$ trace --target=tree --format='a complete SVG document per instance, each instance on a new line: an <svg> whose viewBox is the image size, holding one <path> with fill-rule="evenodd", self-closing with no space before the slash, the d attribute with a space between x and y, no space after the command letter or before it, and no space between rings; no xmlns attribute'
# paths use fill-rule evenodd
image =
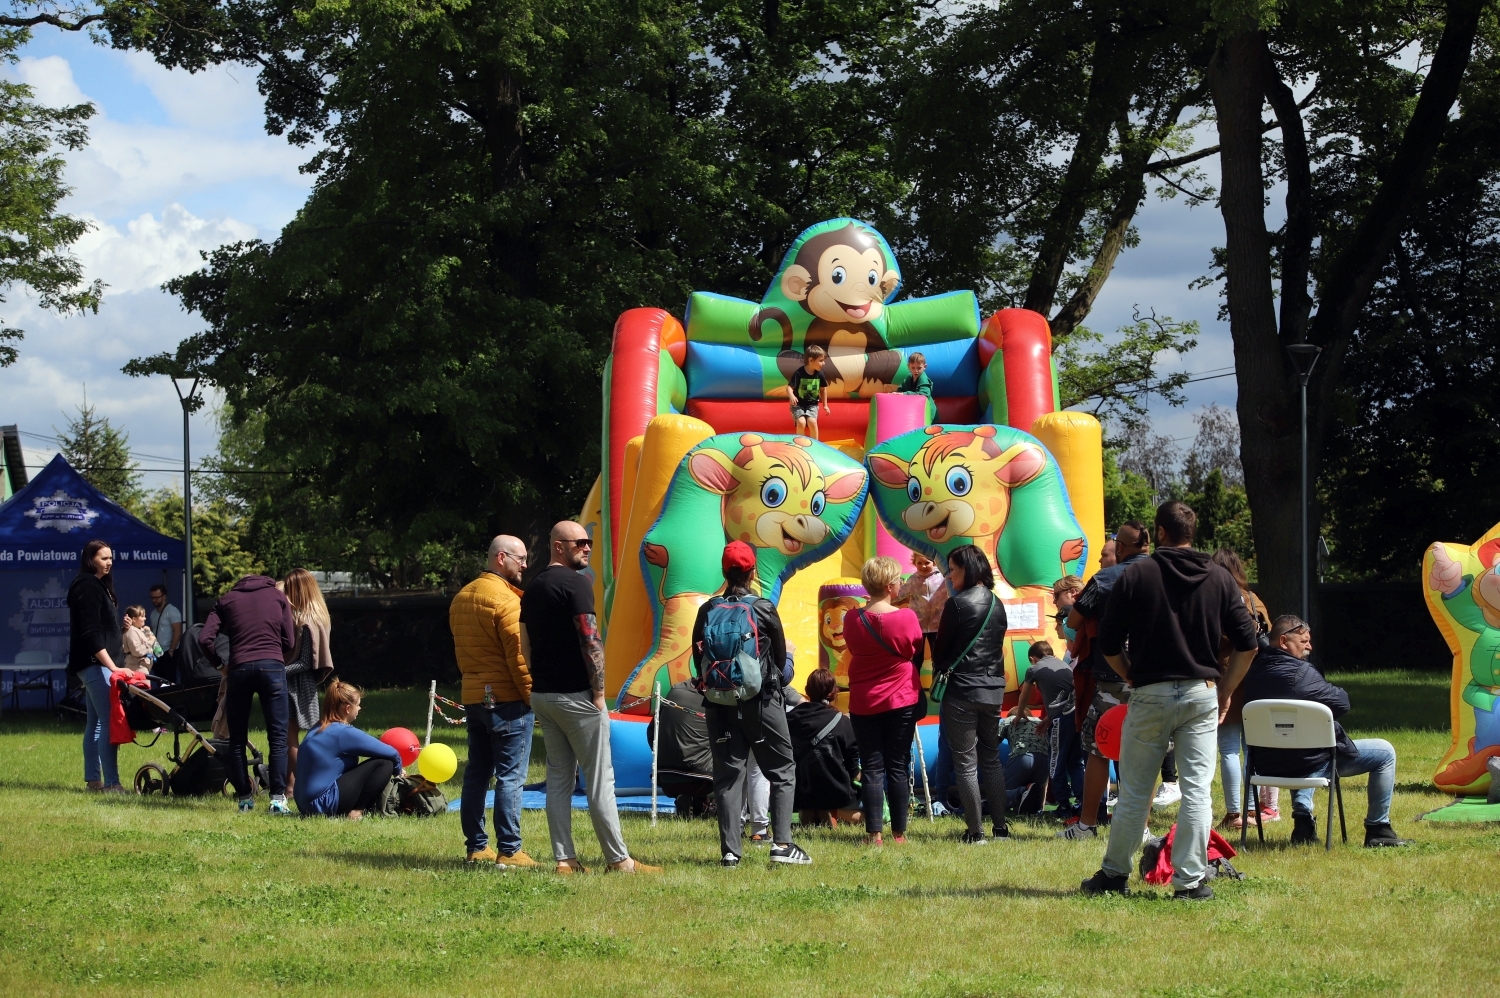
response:
<svg viewBox="0 0 1500 998"><path fill-rule="evenodd" d="M1223 484L1228 487L1243 489L1244 479L1240 456L1241 449L1239 427L1234 412L1211 403L1193 416L1196 429L1194 441L1184 462L1182 474L1189 490L1200 491L1210 474L1217 471Z"/></svg>
<svg viewBox="0 0 1500 998"><path fill-rule="evenodd" d="M193 566L194 592L197 597L218 597L245 575L265 572L265 566L249 547L249 523L240 511L223 498L215 497L193 506ZM158 489L143 497L136 511L145 523L162 534L179 539L183 537L183 495L178 489Z"/></svg>
<svg viewBox="0 0 1500 998"><path fill-rule="evenodd" d="M1458 124L1461 129L1439 154L1423 203L1415 208L1372 292L1366 315L1352 337L1341 388L1334 401L1336 421L1326 452L1320 493L1336 577L1359 579L1416 580L1424 548L1434 540L1476 538L1495 523L1494 469L1500 466L1500 434L1495 433L1493 413L1500 409L1496 369L1500 348L1500 320L1494 290L1500 283L1500 120L1494 91L1472 96Z"/></svg>
<svg viewBox="0 0 1500 998"><path fill-rule="evenodd" d="M1221 262L1235 356L1243 463L1264 597L1270 606L1294 606L1299 599L1301 534L1298 388L1284 347L1305 340L1324 349L1310 390L1312 471L1320 467L1351 345L1372 291L1412 210L1424 201L1429 169L1445 144L1462 135L1469 103L1491 78L1493 22L1487 23L1481 70L1468 75L1483 6L1481 0L1450 0L1441 7L1363 4L1323 6L1224 4L1216 11L1217 44L1208 73L1220 139L1221 209L1227 235ZM1278 233L1269 232L1264 217L1268 159L1275 179L1284 180L1286 220ZM1280 136L1279 148L1263 149L1263 109L1269 103ZM1449 116L1468 79L1468 89L1458 121ZM1424 58L1425 74L1409 69L1413 50ZM1311 85L1299 102L1294 86Z"/></svg>
<svg viewBox="0 0 1500 998"><path fill-rule="evenodd" d="M323 142L307 167L319 177L306 206L274 243L241 243L212 253L204 270L167 284L210 327L171 353L130 364L130 374L200 371L223 390L237 420L265 416L257 469L290 472L289 482L256 499L254 522L342 523L334 536L344 558L401 584L430 579L442 560L500 530L536 536L557 518L576 513L598 467L599 380L615 317L628 306L681 304L695 286L758 297L792 236L808 223L839 213L874 214L891 200L872 110L889 92L872 84L870 54L913 20L913 5L873 7L850 0L811 8L604 1L587 5L532 0L435 9L406 4L294 10L266 2L231 3L225 26L158 56L168 62L235 61L259 64L270 129L300 143Z"/></svg>
<svg viewBox="0 0 1500 998"><path fill-rule="evenodd" d="M1190 375L1180 372L1160 377L1156 374L1157 357L1171 350L1181 356L1196 346L1197 324L1193 322L1176 323L1169 317L1158 318L1154 313L1142 319L1137 310L1135 322L1123 328L1115 340L1106 344L1104 336L1082 326L1076 327L1055 351L1062 407L1086 409L1099 418L1129 429L1146 420L1149 397L1154 394L1173 407L1183 405L1184 397L1181 390Z"/></svg>
<svg viewBox="0 0 1500 998"><path fill-rule="evenodd" d="M58 211L60 202L71 192L62 179L64 164L57 147L76 150L86 144L86 122L95 112L91 104L52 109L34 102L31 87L0 78L0 306L13 286L20 285L35 294L39 305L63 314L84 310L97 312L103 292L102 282L85 283L81 265L68 248L91 227L90 223ZM0 369L16 361L23 329L8 326L0 316ZM25 30L6 29L0 19L0 61L15 63L15 50L28 38Z"/></svg>
<svg viewBox="0 0 1500 998"><path fill-rule="evenodd" d="M144 495L140 482L139 464L130 456L128 433L114 427L107 417L97 417L95 407L89 404L86 399L77 409L77 416L68 418L67 428L58 432L61 453L71 466L87 481L115 502L128 510L135 511Z"/></svg>

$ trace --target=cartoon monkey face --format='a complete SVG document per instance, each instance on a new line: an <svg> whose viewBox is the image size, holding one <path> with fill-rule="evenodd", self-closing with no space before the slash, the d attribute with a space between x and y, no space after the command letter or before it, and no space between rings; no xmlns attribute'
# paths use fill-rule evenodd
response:
<svg viewBox="0 0 1500 998"><path fill-rule="evenodd" d="M787 298L800 302L814 316L831 322L862 324L876 319L882 313L884 300L899 284L899 274L887 265L878 241L870 234L852 225L810 239L783 273L781 287Z"/></svg>

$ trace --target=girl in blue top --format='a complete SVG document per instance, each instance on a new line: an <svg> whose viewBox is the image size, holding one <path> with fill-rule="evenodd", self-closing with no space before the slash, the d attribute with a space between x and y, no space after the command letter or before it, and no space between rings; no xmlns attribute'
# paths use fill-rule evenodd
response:
<svg viewBox="0 0 1500 998"><path fill-rule="evenodd" d="M335 680L325 691L319 726L306 735L299 749L294 794L299 811L304 814L346 815L352 820L361 819L364 811L376 803L394 775L403 772L400 756L396 749L351 726L360 711L362 691L358 687ZM369 757L362 763L358 761L361 756Z"/></svg>

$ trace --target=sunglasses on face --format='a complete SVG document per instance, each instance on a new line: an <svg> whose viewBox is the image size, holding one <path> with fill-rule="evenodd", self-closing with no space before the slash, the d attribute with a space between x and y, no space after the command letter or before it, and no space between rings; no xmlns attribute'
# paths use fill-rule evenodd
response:
<svg viewBox="0 0 1500 998"><path fill-rule="evenodd" d="M592 543L591 539L587 538L579 539L563 539L560 543L568 544L570 543L578 548L587 548L591 547Z"/></svg>

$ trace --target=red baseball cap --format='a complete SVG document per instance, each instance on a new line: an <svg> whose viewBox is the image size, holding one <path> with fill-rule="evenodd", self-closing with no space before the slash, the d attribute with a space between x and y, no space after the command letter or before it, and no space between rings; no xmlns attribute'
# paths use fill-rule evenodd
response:
<svg viewBox="0 0 1500 998"><path fill-rule="evenodd" d="M756 557L753 547L742 541L736 540L729 543L724 549L721 564L723 572L727 575L731 569L747 573L754 571L756 564Z"/></svg>

